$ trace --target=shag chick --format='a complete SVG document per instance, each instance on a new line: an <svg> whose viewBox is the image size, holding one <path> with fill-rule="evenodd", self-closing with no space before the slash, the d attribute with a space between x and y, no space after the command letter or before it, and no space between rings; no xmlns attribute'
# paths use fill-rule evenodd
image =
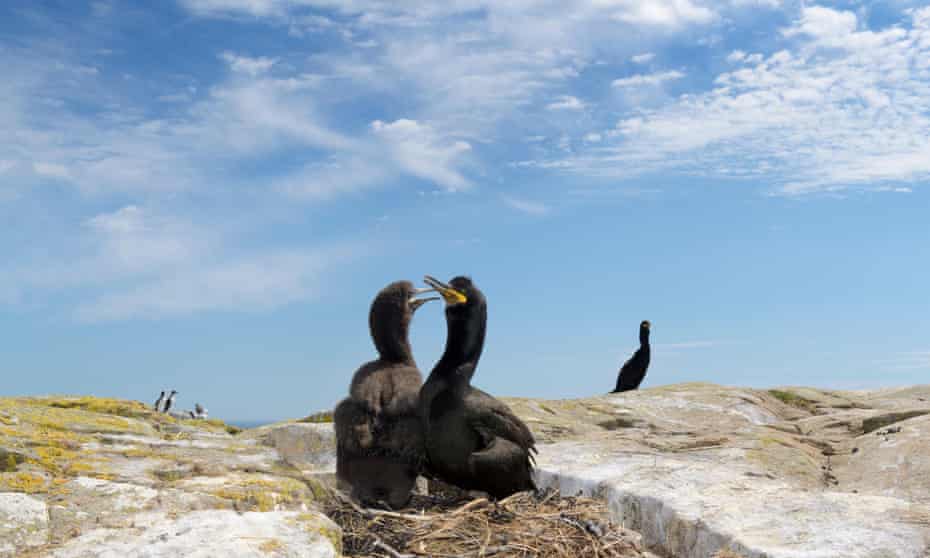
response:
<svg viewBox="0 0 930 558"><path fill-rule="evenodd" d="M416 295L432 289L417 289L408 281L399 281L390 284L379 292L372 303L369 315L369 327L379 358L363 365L356 371L350 384L349 397L338 404L334 412L334 418L337 441L337 478L350 485L355 498L369 505L386 505L393 508L403 507L408 501L422 462L422 434L417 411L417 399L422 378L414 360L408 338L409 326L415 311L424 303L437 298L416 299Z"/></svg>
<svg viewBox="0 0 930 558"><path fill-rule="evenodd" d="M619 372L615 389L610 393L615 393L637 389L645 377L650 361L650 355L651 351L649 341L649 337L651 325L649 321L642 321L640 327L639 334L640 346L634 353L631 358L624 363Z"/></svg>
<svg viewBox="0 0 930 558"><path fill-rule="evenodd" d="M477 490L485 492L496 498L503 498L517 492L535 489L532 473L534 463L535 441L529 429L505 404L470 384L483 348L486 330L487 306L483 293L467 277L455 277L448 285L428 276L424 280L442 295L446 302L447 338L444 352L420 391L420 414L423 421L428 470L430 474L466 490Z"/></svg>
<svg viewBox="0 0 930 558"><path fill-rule="evenodd" d="M162 390L159 396L154 405L154 409L156 413L160 411L161 410L161 406L165 398L165 393L167 393L163 390Z"/></svg>

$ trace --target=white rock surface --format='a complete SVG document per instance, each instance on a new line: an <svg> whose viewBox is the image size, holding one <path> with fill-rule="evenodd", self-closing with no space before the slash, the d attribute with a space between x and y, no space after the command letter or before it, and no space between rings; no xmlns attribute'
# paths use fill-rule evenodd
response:
<svg viewBox="0 0 930 558"><path fill-rule="evenodd" d="M152 514L138 517L136 529L96 529L71 541L51 554L55 558L215 558L219 557L258 558L278 557L283 558L335 558L339 554L326 533L338 533L338 527L320 516L306 522L298 512L247 512L242 514L228 510L208 510L188 513L175 519L161 515Z"/></svg>
<svg viewBox="0 0 930 558"><path fill-rule="evenodd" d="M47 506L43 501L27 495L18 493L0 493L0 557L4 558L16 556L18 552L28 548L44 545L48 539L48 529L49 523Z"/></svg>
<svg viewBox="0 0 930 558"><path fill-rule="evenodd" d="M613 514L624 526L641 532L646 546L677 558L711 558L724 549L746 558L930 558L930 386L863 392L828 392L807 388L785 388L771 392L692 383L580 400L552 401L510 400L511 407L530 425L540 440L537 477L541 486L557 486L564 493L599 494L608 500Z"/></svg>
<svg viewBox="0 0 930 558"><path fill-rule="evenodd" d="M808 491L780 481L754 476L752 470L724 464L725 459L614 454L594 445L567 442L541 446L538 477L541 486L555 486L565 494L599 495L607 499L612 513L624 526L641 532L646 545L682 558L711 557L721 549L731 549L746 558L923 558L927 549L927 529L916 524L918 510L911 503L900 499L831 491Z"/></svg>

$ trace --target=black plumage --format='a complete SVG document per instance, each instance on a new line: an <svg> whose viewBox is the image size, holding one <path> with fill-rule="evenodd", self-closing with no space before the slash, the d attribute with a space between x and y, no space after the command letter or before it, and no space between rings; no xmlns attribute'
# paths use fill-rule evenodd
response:
<svg viewBox="0 0 930 558"><path fill-rule="evenodd" d="M617 379L616 385L612 393L627 391L637 389L645 377L650 362L651 352L649 341L649 337L651 326L650 321L643 321L640 325L639 336L640 346L634 353L631 358L624 363L619 372Z"/></svg>
<svg viewBox="0 0 930 558"><path fill-rule="evenodd" d="M178 392L172 389L166 400L163 408L161 412L168 413L172 406L175 398Z"/></svg>
<svg viewBox="0 0 930 558"><path fill-rule="evenodd" d="M165 398L165 391L163 390L160 394L154 405L154 408L155 412L159 412L161 409L162 404Z"/></svg>
<svg viewBox="0 0 930 558"><path fill-rule="evenodd" d="M428 470L430 474L466 490L481 490L496 498L503 498L516 492L535 489L532 473L534 464L535 442L531 431L505 404L470 384L483 349L486 331L487 307L484 295L467 277L456 277L447 285L428 277L426 281L446 298L447 340L444 352L420 391L420 414L423 421Z"/></svg>
<svg viewBox="0 0 930 558"><path fill-rule="evenodd" d="M417 308L429 299L415 299L418 292L409 281L397 281L381 290L372 303L369 315L370 334L380 357L363 365L355 372L350 385L350 395L336 406L334 415L337 443L337 475L340 480L349 484L355 497L366 504L381 504L396 508L406 505L420 468L423 454L421 426L417 412L417 400L422 378L414 360L408 338L409 325Z"/></svg>

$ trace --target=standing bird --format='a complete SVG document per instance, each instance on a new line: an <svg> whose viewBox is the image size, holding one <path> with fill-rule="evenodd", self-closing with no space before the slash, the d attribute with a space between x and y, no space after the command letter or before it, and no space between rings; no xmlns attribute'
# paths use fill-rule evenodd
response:
<svg viewBox="0 0 930 558"><path fill-rule="evenodd" d="M443 480L467 490L480 490L496 498L503 498L517 492L536 489L532 476L534 463L535 441L529 429L505 404L470 384L483 348L486 330L487 306L483 293L467 277L455 277L448 285L428 276L424 280L442 295L446 302L447 338L445 350L420 391L419 407L424 426L425 443L429 472Z"/></svg>
<svg viewBox="0 0 930 558"><path fill-rule="evenodd" d="M162 390L159 396L154 405L154 409L156 413L160 411L161 407L162 404L165 398L165 392L166 391Z"/></svg>
<svg viewBox="0 0 930 558"><path fill-rule="evenodd" d="M649 337L651 325L649 321L641 321L639 333L640 346L634 353L630 359L626 361L619 372L615 389L610 393L615 393L637 389L645 377L650 361L650 355L651 351L649 341Z"/></svg>
<svg viewBox="0 0 930 558"><path fill-rule="evenodd" d="M173 404L174 398L178 392L172 389L165 403L161 412L168 413Z"/></svg>
<svg viewBox="0 0 930 558"><path fill-rule="evenodd" d="M417 399L422 378L414 360L408 338L409 326L415 311L423 304L438 297L416 299L416 295L433 289L415 289L410 281L399 281L390 284L379 292L372 303L369 315L370 333L380 358L362 365L355 373L350 384L349 396L338 404L334 412L334 418L337 442L337 477L352 486L353 497L367 504L384 504L393 508L403 507L408 501L422 462L422 433L417 410Z"/></svg>

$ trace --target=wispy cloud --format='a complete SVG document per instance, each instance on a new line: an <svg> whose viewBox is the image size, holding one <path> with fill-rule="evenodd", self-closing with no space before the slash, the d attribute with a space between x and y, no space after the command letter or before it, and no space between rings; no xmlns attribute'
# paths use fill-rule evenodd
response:
<svg viewBox="0 0 930 558"><path fill-rule="evenodd" d="M509 206L521 212L532 215L539 216L547 215L550 211L550 208L546 205L542 203L511 196L502 196L503 201Z"/></svg>
<svg viewBox="0 0 930 558"><path fill-rule="evenodd" d="M655 54L650 52L639 54L631 57L631 61L637 64L647 64L655 58Z"/></svg>
<svg viewBox="0 0 930 558"><path fill-rule="evenodd" d="M852 187L879 188L888 183L916 182L930 175L930 123L925 100L930 97L930 7L911 11L909 26L893 26L880 31L861 30L856 14L820 7L806 7L795 24L784 30L787 47L764 58L739 52L731 53L729 59L741 67L718 75L711 92L684 95L660 107L639 109L619 121L608 144L572 156L533 163L542 167L596 175L623 176L664 168L692 173L741 178L768 176L776 185L771 192L784 196L846 189ZM635 76L614 82L618 87L662 82L656 76Z"/></svg>
<svg viewBox="0 0 930 558"><path fill-rule="evenodd" d="M659 343L652 345L659 350L679 350L696 349L711 348L732 343L731 341L713 340L699 340L695 341L691 341L672 343Z"/></svg>
<svg viewBox="0 0 930 558"><path fill-rule="evenodd" d="M614 87L618 88L644 86L654 86L659 85L665 82L683 78L685 74L676 70L660 72L650 74L637 74L624 78L614 79L611 84Z"/></svg>
<svg viewBox="0 0 930 558"><path fill-rule="evenodd" d="M891 358L875 361L875 364L881 367L896 370L907 370L930 369L930 351L910 351L898 353Z"/></svg>
<svg viewBox="0 0 930 558"><path fill-rule="evenodd" d="M582 110L585 108L585 104L581 100L576 97L568 95L563 95L558 97L556 101L550 103L545 107L549 110Z"/></svg>
<svg viewBox="0 0 930 558"><path fill-rule="evenodd" d="M85 321L106 321L136 318L161 318L207 311L246 311L267 310L292 302L310 300L316 295L324 272L352 260L362 249L350 243L304 248L277 247L270 249L240 247L240 233L230 226L206 227L192 220L133 205L87 219L74 234L74 245L55 255L54 259L3 269L0 291L8 303L25 298L42 298L45 294L68 291L88 293L78 299L74 311L75 318Z"/></svg>

